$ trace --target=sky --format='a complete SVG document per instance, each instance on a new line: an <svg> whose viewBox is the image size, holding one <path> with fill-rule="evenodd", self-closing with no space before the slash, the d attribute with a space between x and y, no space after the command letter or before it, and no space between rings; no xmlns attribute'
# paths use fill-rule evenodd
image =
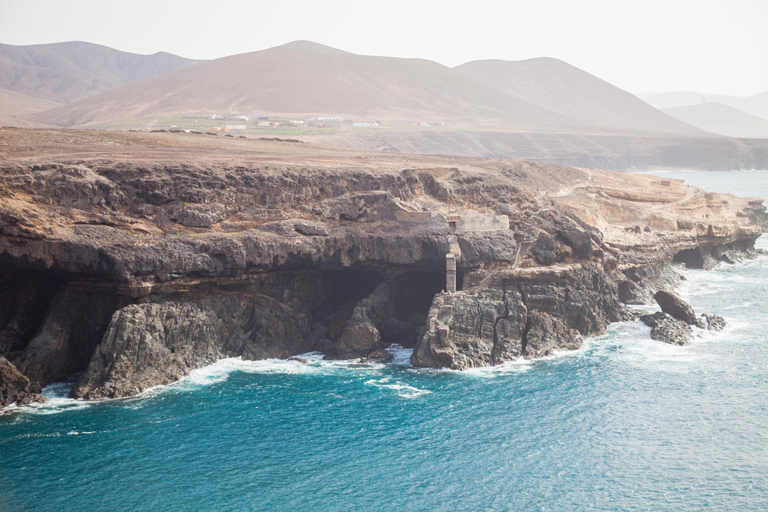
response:
<svg viewBox="0 0 768 512"><path fill-rule="evenodd" d="M124 51L145 54L166 51L189 58L208 59L264 49L303 38L359 54L429 59L450 66L481 59L517 60L545 56L561 59L633 93L689 90L712 94L751 95L768 90L768 0L536 0L408 1L329 0L251 1L233 0L0 0L0 44L26 45L77 40L101 44Z"/></svg>

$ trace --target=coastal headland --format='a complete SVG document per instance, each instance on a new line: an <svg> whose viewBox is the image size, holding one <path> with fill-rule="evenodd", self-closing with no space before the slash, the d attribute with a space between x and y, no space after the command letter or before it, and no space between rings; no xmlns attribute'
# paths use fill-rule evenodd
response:
<svg viewBox="0 0 768 512"><path fill-rule="evenodd" d="M585 338L603 333L609 323L638 317L626 304L648 304L659 290L673 291L680 278L676 265L701 268L754 255L754 243L767 223L762 200L707 192L673 179L515 160L378 153L276 139L252 139L189 133L140 133L2 128L0 138L0 405L32 402L44 386L79 374L70 396L87 399L128 397L156 385L170 383L223 357L286 358L317 350L332 358L383 358L391 342L413 349L413 366L463 369L547 356L554 351L579 348Z"/></svg>

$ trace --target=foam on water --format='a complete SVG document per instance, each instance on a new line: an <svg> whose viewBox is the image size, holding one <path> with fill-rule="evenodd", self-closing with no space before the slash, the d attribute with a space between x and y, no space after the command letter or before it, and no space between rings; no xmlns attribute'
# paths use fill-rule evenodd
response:
<svg viewBox="0 0 768 512"><path fill-rule="evenodd" d="M414 387L415 386L408 385L398 381L393 381L392 377L385 377L380 379L372 379L365 381L365 385L372 386L383 389L395 391L396 395L405 398L416 398L423 395L432 393L431 391Z"/></svg>

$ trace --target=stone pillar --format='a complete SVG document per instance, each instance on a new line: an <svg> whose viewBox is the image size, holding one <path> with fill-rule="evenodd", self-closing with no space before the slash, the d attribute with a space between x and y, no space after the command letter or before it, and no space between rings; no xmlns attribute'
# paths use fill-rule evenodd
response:
<svg viewBox="0 0 768 512"><path fill-rule="evenodd" d="M454 254L450 253L446 255L446 292L453 293L457 291L457 267L456 258Z"/></svg>

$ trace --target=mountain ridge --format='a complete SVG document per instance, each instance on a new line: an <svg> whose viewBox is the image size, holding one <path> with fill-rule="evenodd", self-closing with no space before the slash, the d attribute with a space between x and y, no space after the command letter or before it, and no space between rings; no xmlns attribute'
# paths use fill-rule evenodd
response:
<svg viewBox="0 0 768 512"><path fill-rule="evenodd" d="M184 113L246 113L264 115L331 115L368 121L379 120L414 122L433 121L450 123L461 128L570 133L647 133L705 137L703 132L656 110L629 94L564 62L546 58L515 62L499 61L478 61L451 68L429 60L357 55L317 43L300 40L264 50L225 57L182 68L33 116L33 120L64 126L84 126L127 119L158 118ZM522 69L526 92L512 90L472 71L488 62L502 69L496 74ZM568 101L568 83L581 81L577 96ZM573 102L587 105L581 108L571 108ZM606 106L602 97L612 97L611 103ZM566 73L566 80L556 76Z"/></svg>
<svg viewBox="0 0 768 512"><path fill-rule="evenodd" d="M0 44L0 88L6 89L60 103L67 103L138 81L199 62L165 52L143 55L116 50L106 46L80 41L21 46Z"/></svg>

